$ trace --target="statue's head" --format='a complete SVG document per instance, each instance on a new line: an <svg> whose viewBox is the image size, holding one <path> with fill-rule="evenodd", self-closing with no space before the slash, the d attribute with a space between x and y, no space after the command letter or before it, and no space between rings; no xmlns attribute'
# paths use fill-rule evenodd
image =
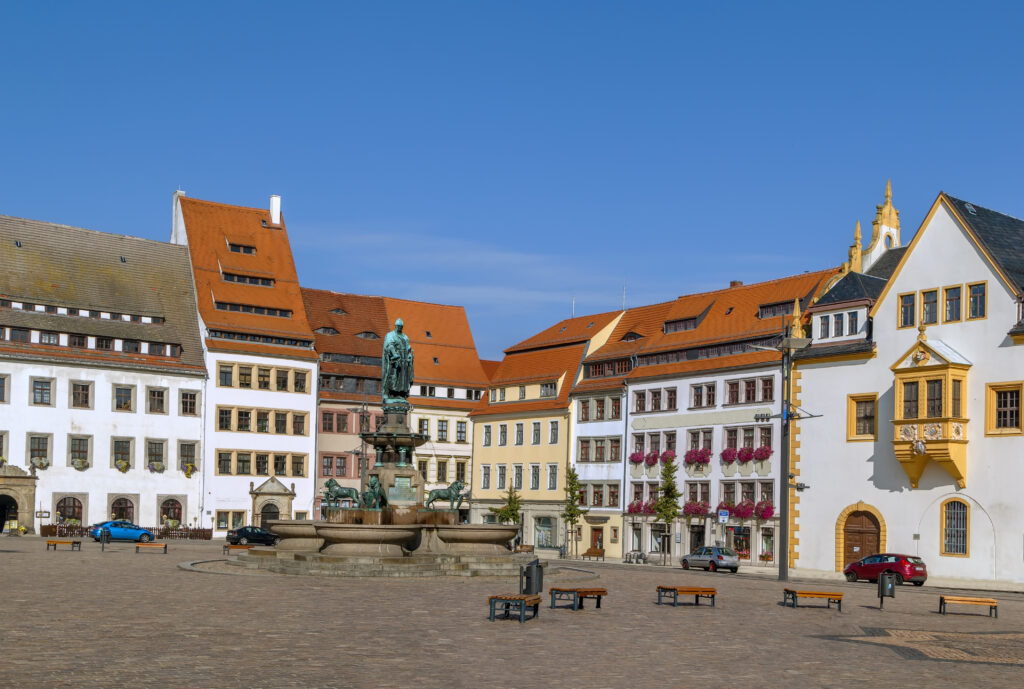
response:
<svg viewBox="0 0 1024 689"><path fill-rule="evenodd" d="M404 325L404 324L401 318L398 318L395 322L395 328L397 332L401 333L403 329Z"/></svg>

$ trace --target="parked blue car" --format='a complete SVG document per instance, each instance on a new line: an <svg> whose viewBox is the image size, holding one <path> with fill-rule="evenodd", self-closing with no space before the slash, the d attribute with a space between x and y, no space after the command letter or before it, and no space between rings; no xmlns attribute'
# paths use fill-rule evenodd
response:
<svg viewBox="0 0 1024 689"><path fill-rule="evenodd" d="M154 537L152 532L127 521L121 520L112 520L99 523L89 528L89 534L94 540L99 541L103 529L106 528L110 530L110 536L112 540L122 540L137 541L145 543L151 541Z"/></svg>

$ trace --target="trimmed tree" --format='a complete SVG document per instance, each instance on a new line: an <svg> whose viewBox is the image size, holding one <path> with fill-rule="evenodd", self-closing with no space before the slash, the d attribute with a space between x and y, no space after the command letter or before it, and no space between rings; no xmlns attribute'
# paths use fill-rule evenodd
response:
<svg viewBox="0 0 1024 689"><path fill-rule="evenodd" d="M569 525L573 535L572 541L574 548L574 554L578 554L578 545L575 538L575 532L576 526L587 512L587 509L579 505L578 495L581 487L578 475L574 468L570 466L566 475L564 508L561 515L565 522Z"/></svg>
<svg viewBox="0 0 1024 689"><path fill-rule="evenodd" d="M671 541L672 525L680 513L679 499L681 495L676 482L676 474L679 466L672 460L662 464L661 471L661 489L654 507L657 520L666 524L667 531ZM663 552L663 564L665 555Z"/></svg>
<svg viewBox="0 0 1024 689"><path fill-rule="evenodd" d="M514 485L510 485L505 496L505 504L499 508L488 508L491 513L495 514L500 523L517 523L521 510L521 497Z"/></svg>

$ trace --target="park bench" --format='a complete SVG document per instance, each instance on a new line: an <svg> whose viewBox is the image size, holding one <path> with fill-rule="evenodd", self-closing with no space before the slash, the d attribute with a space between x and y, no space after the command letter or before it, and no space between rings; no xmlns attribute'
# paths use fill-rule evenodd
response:
<svg viewBox="0 0 1024 689"><path fill-rule="evenodd" d="M830 608L832 603L836 603L839 611L842 612L842 603L843 593L803 590L797 590L786 588L784 591L784 606L790 603L793 608L797 607L797 598L809 598L826 599L828 608Z"/></svg>
<svg viewBox="0 0 1024 689"><path fill-rule="evenodd" d="M164 554L168 553L167 552L167 543L135 543L135 552L138 553L142 551L139 549L162 549Z"/></svg>
<svg viewBox="0 0 1024 689"><path fill-rule="evenodd" d="M68 545L72 551L77 550L81 551L81 540L71 540L49 539L46 542L46 549L48 552L51 548L56 551L58 545Z"/></svg>
<svg viewBox="0 0 1024 689"><path fill-rule="evenodd" d="M674 607L678 605L678 596L694 595L694 605L699 605L701 598L709 599L713 608L715 605L716 588L676 586L657 586L658 604L661 605L664 599L670 599Z"/></svg>
<svg viewBox="0 0 1024 689"><path fill-rule="evenodd" d="M499 595L490 596L488 600L490 609L490 621L494 621L496 612L498 607L502 607L504 612L504 617L508 618L511 612L518 612L520 623L525 622L526 618L526 608L533 608L533 615L531 619L538 616L541 599L540 595L516 594Z"/></svg>
<svg viewBox="0 0 1024 689"><path fill-rule="evenodd" d="M521 544L516 547L514 552L519 553L534 553L534 545L529 545Z"/></svg>
<svg viewBox="0 0 1024 689"><path fill-rule="evenodd" d="M601 588L559 588L553 587L549 590L550 596L550 607L555 609L557 600L569 601L573 610L579 610L583 608L583 599L590 598L596 599L596 608L601 608L601 598L608 595L607 589Z"/></svg>
<svg viewBox="0 0 1024 689"><path fill-rule="evenodd" d="M255 546L252 544L224 544L223 549L223 554L227 555L231 552L235 551L239 551L248 550Z"/></svg>
<svg viewBox="0 0 1024 689"><path fill-rule="evenodd" d="M939 613L943 614L947 614L947 605L951 603L957 604L989 606L989 616L998 618L998 603L996 599L990 598L985 598L961 596L948 596L944 595L940 597Z"/></svg>
<svg viewBox="0 0 1024 689"><path fill-rule="evenodd" d="M583 559L599 559L604 561L605 557L605 552L603 548L599 548L591 547L586 550L582 556Z"/></svg>

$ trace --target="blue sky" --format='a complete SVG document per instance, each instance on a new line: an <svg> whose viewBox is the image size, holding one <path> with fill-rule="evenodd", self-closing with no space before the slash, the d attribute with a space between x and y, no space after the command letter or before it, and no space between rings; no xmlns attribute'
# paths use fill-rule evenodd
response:
<svg viewBox="0 0 1024 689"><path fill-rule="evenodd" d="M301 281L305 286L465 305L481 356L500 359L502 349L569 315L575 297L577 314L615 309L623 302L635 306L720 287L735 279L751 282L836 265L845 258L856 219L868 227L890 177L906 243L940 190L1022 217L1023 10L979 3L888 3L480 2L198 3L7 3L0 11L5 40L0 41L0 213L158 239L169 237L171 194L178 187L197 198L261 207L280 193Z"/></svg>

